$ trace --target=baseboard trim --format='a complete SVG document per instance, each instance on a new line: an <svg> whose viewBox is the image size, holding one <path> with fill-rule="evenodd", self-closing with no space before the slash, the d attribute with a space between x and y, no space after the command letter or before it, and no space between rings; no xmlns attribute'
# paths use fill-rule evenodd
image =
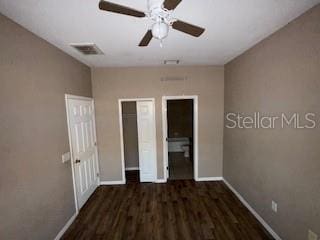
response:
<svg viewBox="0 0 320 240"><path fill-rule="evenodd" d="M121 180L119 181L100 181L100 185L121 185L126 184L126 181L125 180Z"/></svg>
<svg viewBox="0 0 320 240"><path fill-rule="evenodd" d="M195 180L198 181L222 181L223 179L223 177L199 177Z"/></svg>
<svg viewBox="0 0 320 240"><path fill-rule="evenodd" d="M228 187L237 197L246 207L255 217L265 228L272 236L276 240L282 240L279 236L268 224L251 206L249 204L235 189L227 180L223 178L224 183L228 186Z"/></svg>
<svg viewBox="0 0 320 240"><path fill-rule="evenodd" d="M78 214L76 212L67 222L65 225L60 231L54 239L55 240L59 240L67 230L73 222Z"/></svg>
<svg viewBox="0 0 320 240"><path fill-rule="evenodd" d="M126 181L120 180L122 181L100 181L100 185L122 185L126 184ZM164 183L168 182L164 179L159 179L155 180L155 183Z"/></svg>
<svg viewBox="0 0 320 240"><path fill-rule="evenodd" d="M129 167L125 168L125 171L134 171L139 170L139 167Z"/></svg>
<svg viewBox="0 0 320 240"><path fill-rule="evenodd" d="M166 183L168 181L165 179L158 179L154 182L157 183Z"/></svg>

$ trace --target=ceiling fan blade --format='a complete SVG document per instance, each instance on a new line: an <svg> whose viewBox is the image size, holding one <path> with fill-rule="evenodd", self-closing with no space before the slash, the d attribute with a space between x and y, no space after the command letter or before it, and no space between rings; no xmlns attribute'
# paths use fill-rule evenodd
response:
<svg viewBox="0 0 320 240"><path fill-rule="evenodd" d="M145 13L131 8L120 5L106 1L100 1L99 5L99 9L116 13L132 16L137 17L144 17L146 16Z"/></svg>
<svg viewBox="0 0 320 240"><path fill-rule="evenodd" d="M182 0L165 0L163 4L164 8L166 8L168 10L172 10L176 8L180 3Z"/></svg>
<svg viewBox="0 0 320 240"><path fill-rule="evenodd" d="M178 20L172 24L172 28L176 30L180 31L193 36L195 37L199 37L205 30L205 29L188 23Z"/></svg>
<svg viewBox="0 0 320 240"><path fill-rule="evenodd" d="M140 47L143 47L148 46L148 45L152 39L153 38L152 31L150 30L148 30L146 34L145 34L143 38L139 44Z"/></svg>

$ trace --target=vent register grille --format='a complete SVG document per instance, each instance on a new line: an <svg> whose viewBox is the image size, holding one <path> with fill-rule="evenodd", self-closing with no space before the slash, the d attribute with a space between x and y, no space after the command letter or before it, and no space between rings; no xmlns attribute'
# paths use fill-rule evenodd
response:
<svg viewBox="0 0 320 240"><path fill-rule="evenodd" d="M70 44L72 47L84 55L101 55L104 53L94 44Z"/></svg>

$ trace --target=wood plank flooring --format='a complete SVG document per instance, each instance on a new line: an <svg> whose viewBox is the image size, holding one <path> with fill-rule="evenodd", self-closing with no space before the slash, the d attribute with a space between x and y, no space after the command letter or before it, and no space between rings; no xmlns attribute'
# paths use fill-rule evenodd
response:
<svg viewBox="0 0 320 240"><path fill-rule="evenodd" d="M170 180L189 180L193 179L194 172L192 159L188 158L185 158L183 152L173 152L169 153L169 161L168 159L169 165L169 176Z"/></svg>
<svg viewBox="0 0 320 240"><path fill-rule="evenodd" d="M140 182L140 174L139 170L131 170L129 171L125 171L126 179L126 183L129 184L135 184Z"/></svg>
<svg viewBox="0 0 320 240"><path fill-rule="evenodd" d="M61 239L120 240L153 240L241 240L268 240L272 239L260 224L242 204L223 182L196 182L192 180L170 181L166 184L145 184L135 183L119 186L100 186L81 210L77 218Z"/></svg>

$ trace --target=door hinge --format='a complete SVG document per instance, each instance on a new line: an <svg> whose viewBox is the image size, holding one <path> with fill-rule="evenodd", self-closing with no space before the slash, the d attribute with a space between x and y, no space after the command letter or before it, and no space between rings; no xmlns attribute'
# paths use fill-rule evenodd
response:
<svg viewBox="0 0 320 240"><path fill-rule="evenodd" d="M96 143L95 141L94 146L97 146L97 142Z"/></svg>
<svg viewBox="0 0 320 240"><path fill-rule="evenodd" d="M96 176L99 177L99 173L96 173Z"/></svg>
<svg viewBox="0 0 320 240"><path fill-rule="evenodd" d="M167 165L166 169L169 170L169 167Z"/></svg>

